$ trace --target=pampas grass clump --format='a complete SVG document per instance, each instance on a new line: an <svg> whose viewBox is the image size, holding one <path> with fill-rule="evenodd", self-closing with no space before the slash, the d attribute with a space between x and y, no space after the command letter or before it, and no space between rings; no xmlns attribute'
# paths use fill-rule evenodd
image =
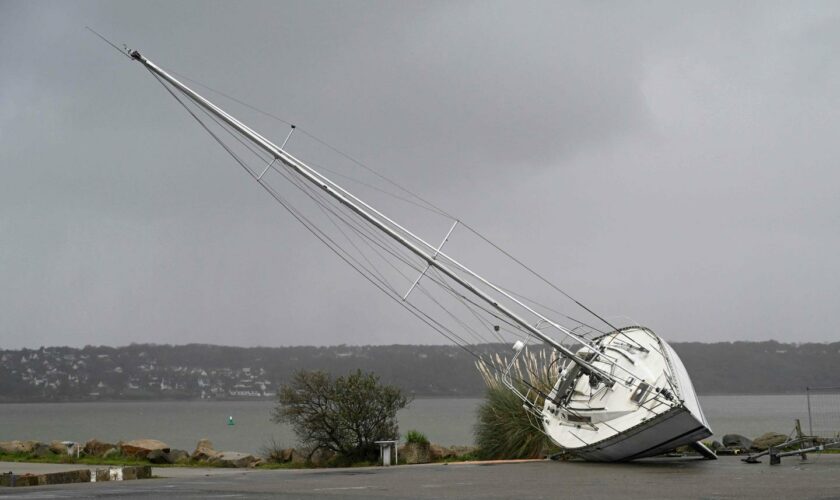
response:
<svg viewBox="0 0 840 500"><path fill-rule="evenodd" d="M501 375L508 363L507 359L497 355L488 361L481 360L475 363L487 387L485 398L478 411L478 421L474 429L479 458L485 459L507 459L538 458L557 450L540 428L540 423L523 408L523 401L502 383ZM551 371L556 370L557 354L547 355L543 348L536 352L525 350L511 369L513 383L523 394L528 392L528 383L546 395L551 389L552 384ZM535 394L537 407L543 405L543 399Z"/></svg>

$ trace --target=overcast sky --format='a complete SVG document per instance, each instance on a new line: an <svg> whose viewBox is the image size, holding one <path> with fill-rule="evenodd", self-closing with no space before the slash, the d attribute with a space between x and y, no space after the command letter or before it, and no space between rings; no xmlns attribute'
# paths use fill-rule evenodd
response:
<svg viewBox="0 0 840 500"><path fill-rule="evenodd" d="M0 348L145 342L250 345L441 343L445 340L397 308L339 262L253 184L138 64L123 58L84 28L87 24L159 63L292 121L462 217L603 314L632 317L672 341L764 340L837 341L834 321L840 301L840 115L840 4L811 2L661 2L97 2L0 1ZM281 142L287 129L280 123L257 121L258 128Z"/></svg>

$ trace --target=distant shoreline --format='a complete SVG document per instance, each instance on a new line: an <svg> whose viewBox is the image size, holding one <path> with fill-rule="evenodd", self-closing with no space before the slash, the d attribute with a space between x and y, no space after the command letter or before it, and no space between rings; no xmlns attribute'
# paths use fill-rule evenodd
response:
<svg viewBox="0 0 840 500"><path fill-rule="evenodd" d="M196 398L192 399L158 398L156 399L105 399L89 400L85 399L73 400L32 400L0 401L0 406L4 405L72 404L89 403L93 404L102 403L193 403L211 403L273 402L275 398L223 399L202 399ZM804 392L770 393L722 393L700 394L699 397L743 397L798 396L806 397ZM425 395L414 397L418 400L440 400L483 399L483 395L455 396L446 396Z"/></svg>
<svg viewBox="0 0 840 500"><path fill-rule="evenodd" d="M482 398L486 387L475 366L475 357L456 346L399 345L265 348L261 347L233 347L193 344L187 345L133 344L123 347L88 346L84 348L48 347L32 350L0 350L0 403L151 401L271 401L282 386L302 370L319 370L338 375L359 369L378 375L382 382L394 385L418 398ZM804 394L806 386L840 386L840 342L829 344L784 344L776 342L735 342L731 343L671 343L687 369L697 393L706 396L739 395L783 395ZM474 345L475 353L488 357L509 356L511 346L499 344Z"/></svg>

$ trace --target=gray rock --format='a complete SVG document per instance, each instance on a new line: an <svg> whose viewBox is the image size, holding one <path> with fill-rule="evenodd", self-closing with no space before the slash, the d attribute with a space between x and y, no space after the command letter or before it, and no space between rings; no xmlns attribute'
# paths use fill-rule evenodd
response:
<svg viewBox="0 0 840 500"><path fill-rule="evenodd" d="M456 457L460 457L471 454L476 452L477 447L473 446L453 446L450 448Z"/></svg>
<svg viewBox="0 0 840 500"><path fill-rule="evenodd" d="M172 462L169 462L168 453L161 450L153 450L148 453L145 457L148 461L154 464L167 464Z"/></svg>
<svg viewBox="0 0 840 500"><path fill-rule="evenodd" d="M42 443L37 443L30 455L32 457L42 458L55 455L50 449L50 446L46 444Z"/></svg>
<svg viewBox="0 0 840 500"><path fill-rule="evenodd" d="M49 443L49 447L52 452L56 454L65 455L68 453L68 447L63 442L59 441L52 441Z"/></svg>
<svg viewBox="0 0 840 500"><path fill-rule="evenodd" d="M307 461L306 456L294 449L291 450L288 461L294 464L303 464Z"/></svg>
<svg viewBox="0 0 840 500"><path fill-rule="evenodd" d="M430 444L430 459L434 461L439 460L443 460L449 458L453 458L457 455L452 449L435 444Z"/></svg>
<svg viewBox="0 0 840 500"><path fill-rule="evenodd" d="M422 464L431 462L430 443L407 443L400 452L399 456L403 458L406 464Z"/></svg>
<svg viewBox="0 0 840 500"><path fill-rule="evenodd" d="M330 461L334 459L336 455L333 451L330 450L318 449L311 454L309 458L310 463L317 466L321 466L328 465Z"/></svg>
<svg viewBox="0 0 840 500"><path fill-rule="evenodd" d="M748 450L752 448L752 441L744 436L736 434L728 434L723 437L722 441L724 446L731 449L744 450Z"/></svg>
<svg viewBox="0 0 840 500"><path fill-rule="evenodd" d="M39 443L35 441L24 441L14 440L12 441L6 441L0 442L0 452L12 454L22 453L27 454L31 453Z"/></svg>
<svg viewBox="0 0 840 500"><path fill-rule="evenodd" d="M167 455L167 462L171 464L182 463L187 463L190 459L190 455L186 450L172 449Z"/></svg>
<svg viewBox="0 0 840 500"><path fill-rule="evenodd" d="M153 451L158 450L165 452L169 452L170 448L167 444L155 439L140 439L121 443L121 450L124 455L131 457L144 457Z"/></svg>
<svg viewBox="0 0 840 500"><path fill-rule="evenodd" d="M103 453L116 446L116 445L110 443L98 441L97 439L91 439L86 442L82 450L85 455L90 456L101 457Z"/></svg>
<svg viewBox="0 0 840 500"><path fill-rule="evenodd" d="M258 458L246 453L227 451L223 452L217 452L218 456L210 460L212 464L224 467L241 468L253 467L261 462Z"/></svg>
<svg viewBox="0 0 840 500"><path fill-rule="evenodd" d="M725 448L722 443L716 440L713 440L709 448L716 452L720 450Z"/></svg>
<svg viewBox="0 0 840 500"><path fill-rule="evenodd" d="M773 432L769 432L764 434L752 441L752 449L759 451L763 451L773 446L777 446L787 441L787 436Z"/></svg>
<svg viewBox="0 0 840 500"><path fill-rule="evenodd" d="M445 447L432 443L430 446L430 460L435 461L449 459L460 457L473 453L478 449L472 446L457 446Z"/></svg>
<svg viewBox="0 0 840 500"><path fill-rule="evenodd" d="M204 447L202 448L214 449L214 447L213 442L206 438L201 438L198 442L196 446L196 449L200 448Z"/></svg>
<svg viewBox="0 0 840 500"><path fill-rule="evenodd" d="M191 456L192 459L198 461L211 461L221 457L221 452L214 450L212 442L207 439L201 439L197 444L195 449Z"/></svg>
<svg viewBox="0 0 840 500"><path fill-rule="evenodd" d="M120 453L119 449L115 447L113 447L103 453L101 457L104 458L110 458L118 456Z"/></svg>
<svg viewBox="0 0 840 500"><path fill-rule="evenodd" d="M288 463L301 464L306 462L306 457L300 453L294 448L283 448L272 452L267 458L271 461L278 463Z"/></svg>

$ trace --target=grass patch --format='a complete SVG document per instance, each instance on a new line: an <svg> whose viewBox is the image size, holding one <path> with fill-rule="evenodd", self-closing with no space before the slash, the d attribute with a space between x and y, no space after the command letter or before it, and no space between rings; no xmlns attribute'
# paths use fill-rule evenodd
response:
<svg viewBox="0 0 840 500"><path fill-rule="evenodd" d="M426 435L416 430L409 430L406 435L406 443L414 443L422 445L426 445L430 443Z"/></svg>

